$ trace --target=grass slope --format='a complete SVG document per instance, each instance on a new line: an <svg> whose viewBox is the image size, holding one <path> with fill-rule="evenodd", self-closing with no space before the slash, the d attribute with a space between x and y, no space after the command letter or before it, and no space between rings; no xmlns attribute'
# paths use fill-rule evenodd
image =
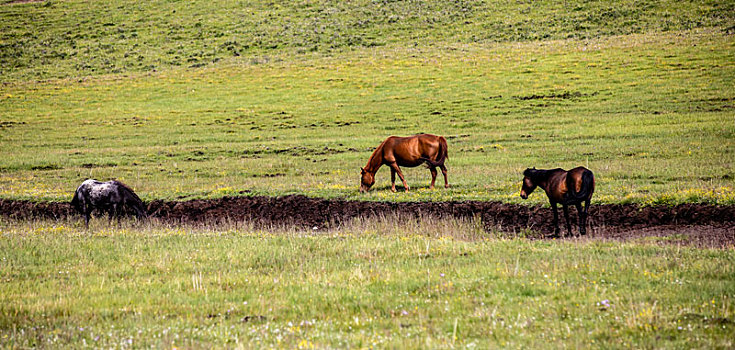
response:
<svg viewBox="0 0 735 350"><path fill-rule="evenodd" d="M0 196L11 198L66 200L85 177L118 178L129 183L146 199L163 198L219 197L224 195L301 193L317 196L382 200L435 200L468 199L519 201L520 172L526 167L571 167L584 164L595 171L598 179L597 202L671 203L693 201L735 204L733 163L735 44L731 37L709 31L619 36L595 40L570 40L482 46L462 45L434 48L362 50L331 58L320 57L254 66L231 64L212 69L170 70L153 74L107 76L85 80L11 84L0 88L0 108L3 112L0 146L6 156L0 159ZM358 196L359 167L364 165L372 151L388 134L407 135L418 132L438 133L449 138L451 190L427 191L429 172L424 169L405 169L414 193L394 195L388 192L389 170L380 170L376 190L366 196ZM543 195L535 195L531 202L544 203Z"/></svg>
<svg viewBox="0 0 735 350"><path fill-rule="evenodd" d="M718 27L722 31L732 33L735 27L735 4L729 1L620 1L592 2L579 0L567 1L411 1L334 1L316 0L285 2L245 1L116 1L113 5L102 1L48 1L18 4L6 0L0 7L0 75L3 81L61 78L113 73L150 71L170 67L199 67L223 60L234 59L254 63L269 60L271 56L300 54L311 52L327 55L336 55L357 48L391 46L431 46L437 43L478 43L560 39L583 39L625 34L674 31Z"/></svg>
<svg viewBox="0 0 735 350"><path fill-rule="evenodd" d="M728 348L733 346L735 299L735 251L699 249L656 244L608 242L558 242L497 239L483 232L476 224L456 221L420 222L391 219L358 223L334 232L266 232L232 226L217 229L155 226L109 228L95 220L91 233L81 232L79 223L57 222L0 223L0 347L88 346L97 347L278 347L282 348L369 347L432 348L547 347Z"/></svg>

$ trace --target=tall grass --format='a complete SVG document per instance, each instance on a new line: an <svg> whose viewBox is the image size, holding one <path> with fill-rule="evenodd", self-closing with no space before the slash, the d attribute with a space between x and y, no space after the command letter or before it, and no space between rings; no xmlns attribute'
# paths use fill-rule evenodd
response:
<svg viewBox="0 0 735 350"><path fill-rule="evenodd" d="M715 250L629 242L507 240L475 230L473 221L404 222L401 218L387 217L380 220L355 222L334 230L258 230L241 223L215 227L173 227L157 224L131 224L109 227L97 220L87 232L79 222L0 222L0 343L3 347L54 346L131 347L398 347L407 348L464 347L731 347L735 312L733 281L733 249Z"/></svg>

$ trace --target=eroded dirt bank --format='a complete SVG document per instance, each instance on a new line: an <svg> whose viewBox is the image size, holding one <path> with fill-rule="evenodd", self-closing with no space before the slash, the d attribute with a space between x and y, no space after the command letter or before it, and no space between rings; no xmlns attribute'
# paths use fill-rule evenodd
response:
<svg viewBox="0 0 735 350"><path fill-rule="evenodd" d="M263 225L292 225L300 227L333 227L357 217L366 217L387 215L418 216L425 218L437 217L481 218L486 229L498 229L508 232L516 232L529 229L543 235L553 232L551 209L540 206L527 206L494 202L465 201L457 202L423 202L397 203L330 200L294 195L279 197L227 197L213 200L167 201L156 200L148 203L148 210L151 216L165 222L192 224L214 224L225 221L251 221ZM735 244L735 206L718 206L702 204L684 204L671 207L663 206L624 205L593 205L590 210L590 225L593 236L617 238L641 232L654 236L664 232L690 232L695 236L710 241L717 245L731 246ZM62 219L74 214L69 204L61 202L37 202L0 200L0 211L3 216L18 219L40 218L51 219ZM576 221L576 209L571 209L571 218Z"/></svg>

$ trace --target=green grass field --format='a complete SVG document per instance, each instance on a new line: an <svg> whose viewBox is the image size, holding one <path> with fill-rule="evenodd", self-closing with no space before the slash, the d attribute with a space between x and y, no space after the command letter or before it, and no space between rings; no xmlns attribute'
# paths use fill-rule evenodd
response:
<svg viewBox="0 0 735 350"><path fill-rule="evenodd" d="M40 3L5 5L0 10L0 74L4 80L30 81L133 72L146 72L174 67L196 68L230 60L246 64L257 64L275 59L291 61L301 55L315 54L319 57L341 57L345 52L396 47L433 47L454 44L482 45L499 42L520 42L563 39L593 39L615 35L676 31L703 28L718 28L718 32L732 34L735 29L735 4L731 1L621 1L593 2L574 0L561 3L557 1L416 1L368 0L348 1L310 0L279 3L260 1L176 1L156 0L144 2L124 0L113 3L51 0ZM2 0L0 5L13 2Z"/></svg>
<svg viewBox="0 0 735 350"><path fill-rule="evenodd" d="M229 195L304 193L311 196L373 200L497 200L517 203L521 171L530 166L541 168L588 166L598 175L596 202L662 204L689 202L735 204L734 142L735 42L732 38L733 3L667 3L599 5L578 2L561 9L555 3L511 4L369 2L354 4L308 2L287 7L257 3L211 3L187 6L176 3L121 3L117 8L95 3L57 2L0 5L4 83L0 89L0 198L68 201L77 185L87 177L119 179L130 184L145 199L214 198ZM409 135L421 132L440 134L449 138L451 190L428 191L429 173L426 169L406 169L409 184L416 190L408 195L389 193L389 170L379 171L375 190L364 197L358 194L359 171L375 147L388 135ZM170 63L169 47L177 47L181 57L234 40L275 43L249 46L230 58L219 51L194 67ZM132 46L145 55L125 58ZM529 203L544 203L543 195L535 195ZM309 30L327 21L321 34ZM213 11L226 5L238 8L233 11ZM374 37L382 45L368 45L367 37ZM360 36L365 40L353 42L343 36ZM315 43L317 50L299 51ZM63 51L65 57L46 56ZM272 29L280 26L291 35Z"/></svg>
<svg viewBox="0 0 735 350"><path fill-rule="evenodd" d="M519 201L520 174L525 167L571 167L582 164L596 172L598 180L596 202L678 203L690 201L735 204L733 89L735 43L730 37L714 33L688 33L636 35L581 41L576 40L417 49L398 48L345 53L342 58L316 58L254 66L232 64L195 70L175 69L148 74L114 75L40 83L18 82L2 87L3 126L0 143L5 155L0 162L0 196L39 200L66 200L85 177L117 178L132 185L145 199L208 198L249 193L271 195L299 193L315 196L376 200L434 200L467 199ZM417 190L408 195L389 193L389 170L379 171L376 189L367 196L358 195L359 167L364 166L373 148L389 135L408 135L419 132L446 135L450 148L450 190L427 191L429 172L423 168L407 169L408 181ZM544 202L543 196L534 196L532 202Z"/></svg>
<svg viewBox="0 0 735 350"><path fill-rule="evenodd" d="M375 201L494 200L518 204L522 169L586 166L596 173L595 203L675 204L689 202L735 205L735 1L714 1L300 1L283 4L261 1L48 1L25 3L0 0L0 198L67 202L84 178L118 179L131 185L144 200L290 194ZM0 347L194 348L732 348L735 337L735 250L679 246L680 236L649 237L625 242L600 240L534 241L483 230L481 222L387 217L358 221L326 231L260 230L245 222L199 227L165 225L160 223L110 225L95 219L87 232L79 221L12 221L0 218ZM429 172L424 168L404 169L411 193L390 193L389 169L381 169L371 193L358 195L359 169L387 135L442 134L449 140L449 189L428 190ZM547 203L544 195L536 192L526 204Z"/></svg>
<svg viewBox="0 0 735 350"><path fill-rule="evenodd" d="M380 220L356 222L337 231L320 232L288 231L260 231L247 227L171 227L158 225L109 227L93 221L92 233L81 231L79 222L0 222L0 278L0 346L6 348L86 346L98 348L116 347L201 348L221 347L334 348L561 348L731 348L733 343L735 309L733 283L735 251L700 249L665 244L665 238L635 242L575 241L564 242L509 240L485 233L476 223L462 221L403 221L393 217Z"/></svg>

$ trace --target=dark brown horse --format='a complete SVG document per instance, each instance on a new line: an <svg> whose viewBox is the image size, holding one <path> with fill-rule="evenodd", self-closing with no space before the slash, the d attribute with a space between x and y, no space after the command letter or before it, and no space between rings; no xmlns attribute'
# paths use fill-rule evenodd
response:
<svg viewBox="0 0 735 350"><path fill-rule="evenodd" d="M557 204L562 204L566 222L566 227L570 236L572 233L567 206L571 204L575 205L577 209L579 218L579 228L581 236L586 234L586 220L591 198L594 191L595 183L593 172L583 167L578 167L567 171L559 168L550 170L534 169L527 169L523 172L524 177L520 196L524 199L527 199L537 186L542 188L546 193L553 209L554 218L555 236L559 235L560 229L558 223L558 219ZM581 202L586 203L583 210Z"/></svg>
<svg viewBox="0 0 735 350"><path fill-rule="evenodd" d="M444 177L445 188L449 187L447 176L447 170L444 163L448 157L447 143L444 137L427 134L420 134L415 136L405 137L390 136L378 146L369 159L366 166L361 169L361 181L360 192L367 192L375 182L375 174L382 165L388 165L391 169L391 191L396 192L395 179L396 172L403 183L406 192L410 191L399 166L415 167L425 163L431 172L432 178L430 189L433 189L437 175L436 167L440 168Z"/></svg>

